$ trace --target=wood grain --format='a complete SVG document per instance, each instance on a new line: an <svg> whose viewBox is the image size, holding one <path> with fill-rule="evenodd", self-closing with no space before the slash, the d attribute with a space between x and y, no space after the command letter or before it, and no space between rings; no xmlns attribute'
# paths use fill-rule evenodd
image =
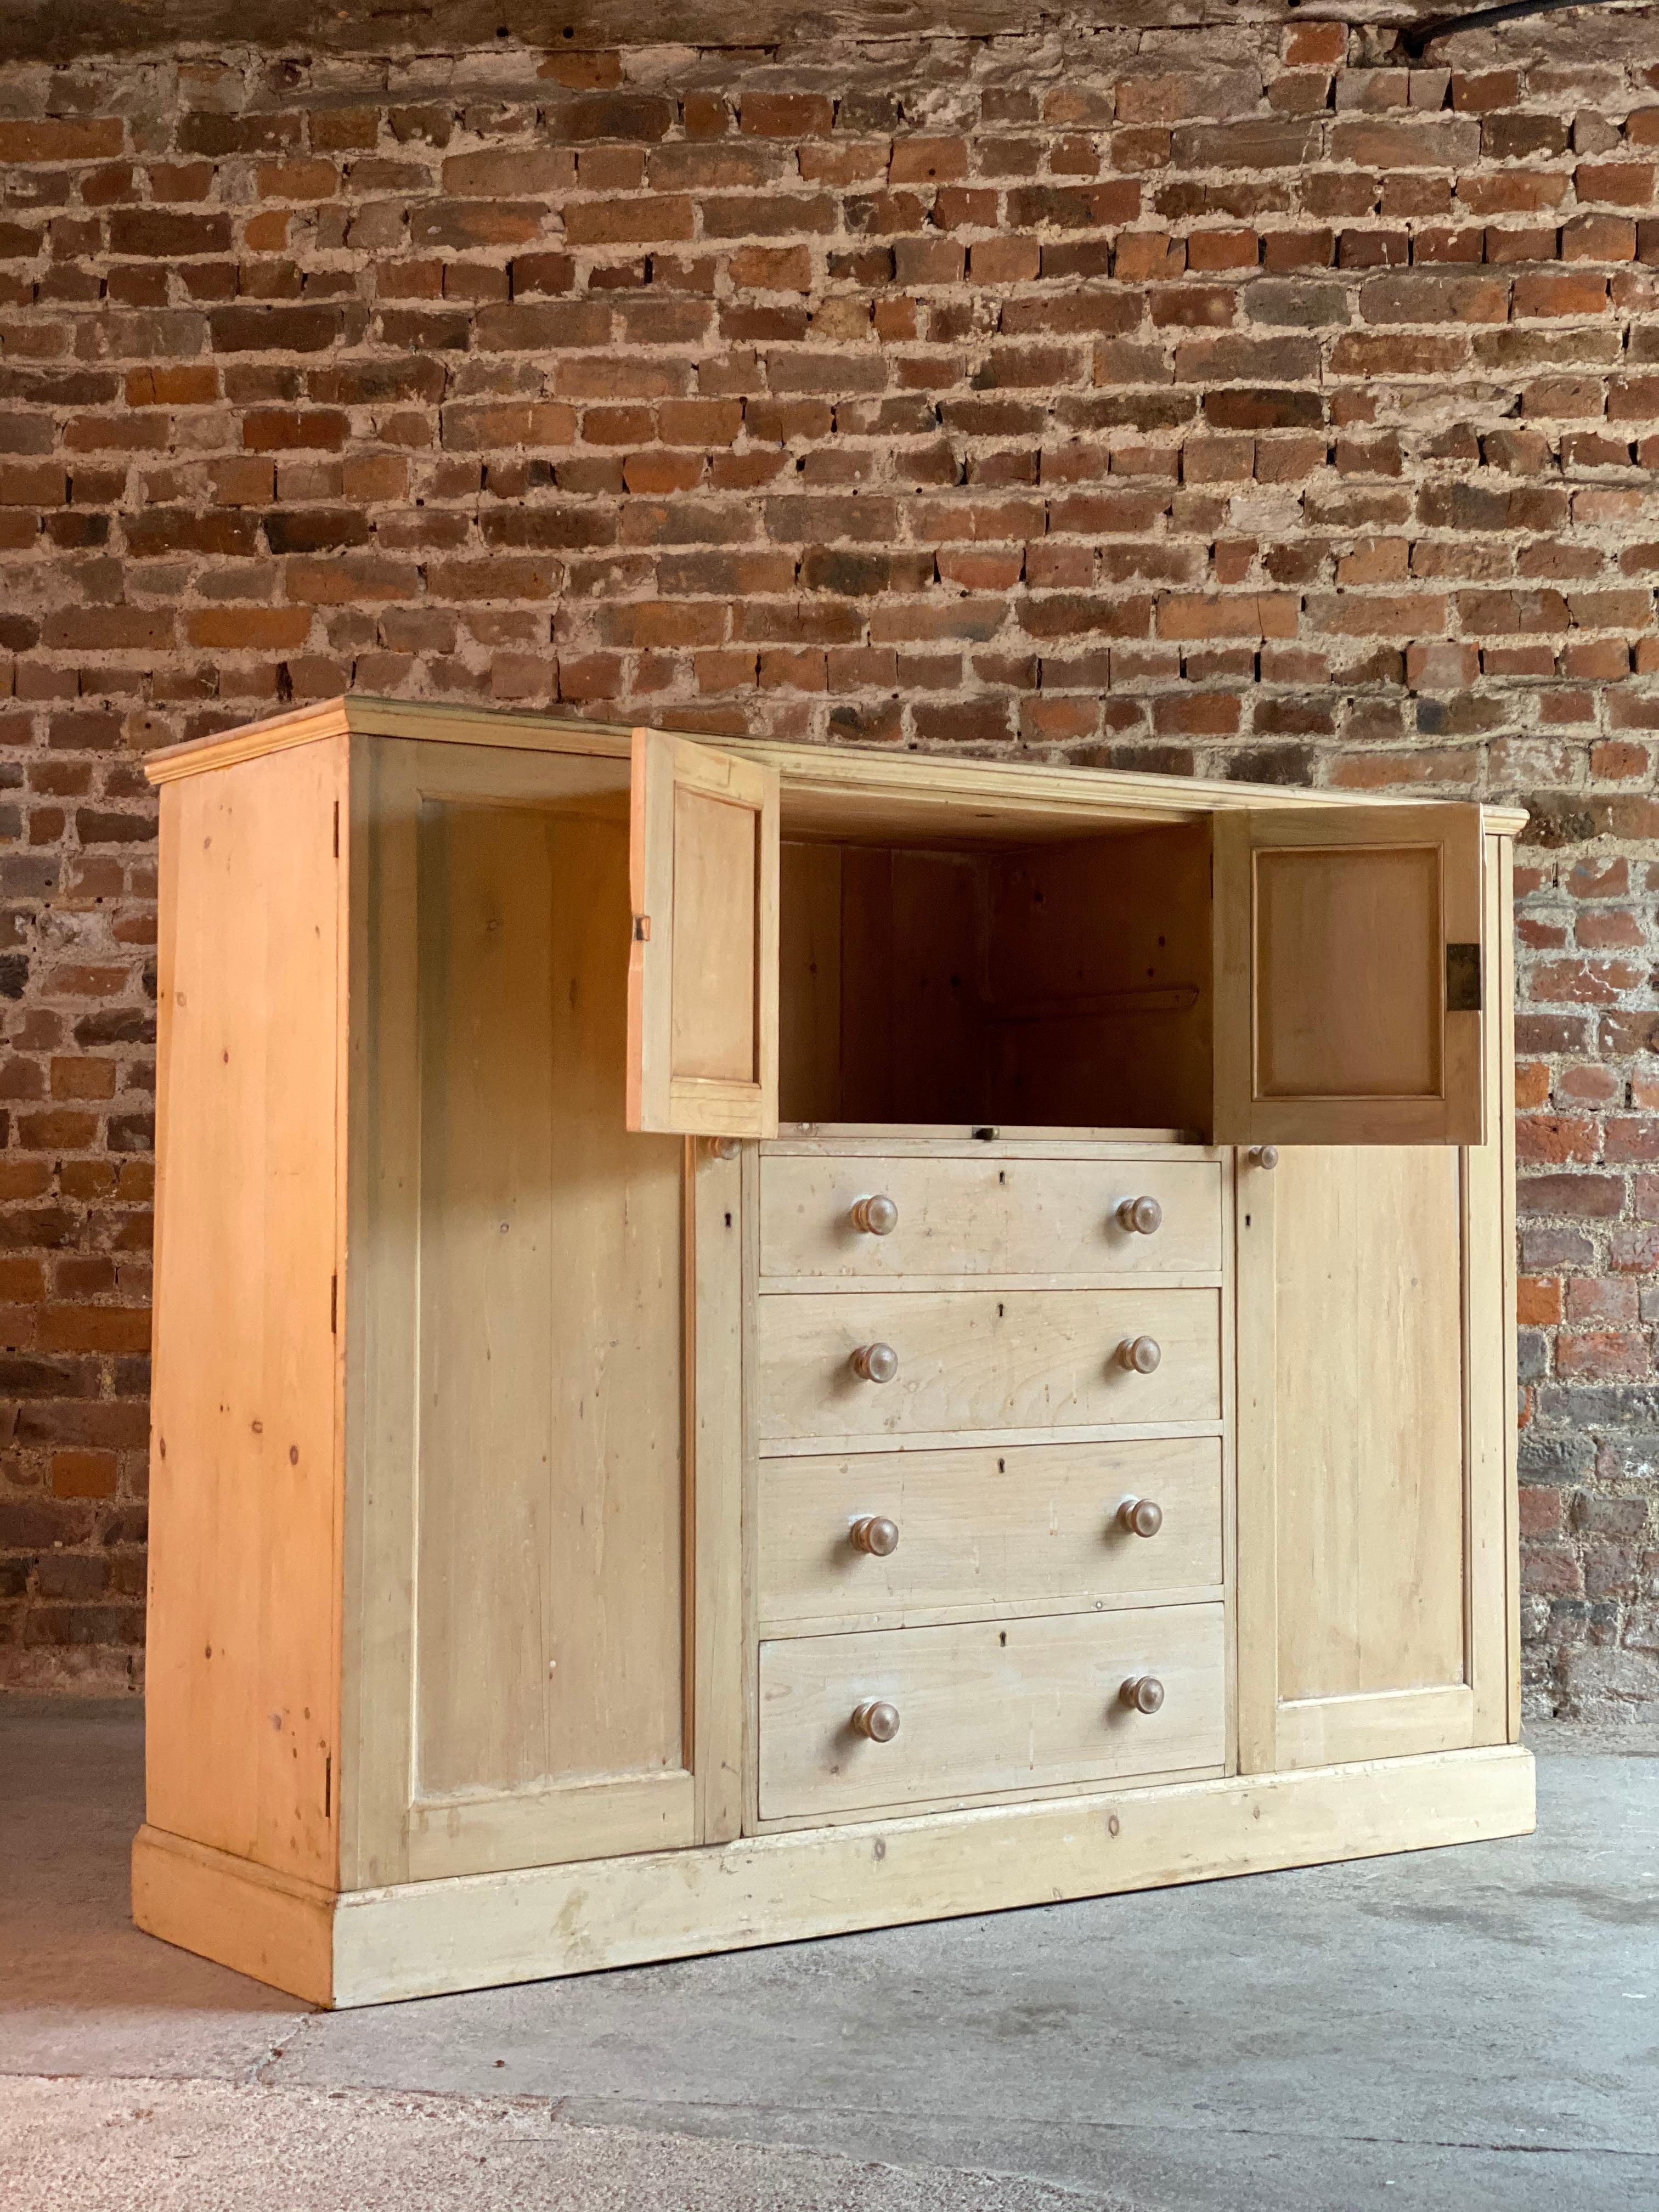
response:
<svg viewBox="0 0 1659 2212"><path fill-rule="evenodd" d="M623 830L540 808L427 801L422 809L420 894L422 1126L417 1769L420 1796L682 1768L683 1451L679 1365L661 1354L682 1332L681 1146L671 1138L629 1137L623 1124L627 849Z"/></svg>
<svg viewBox="0 0 1659 2212"><path fill-rule="evenodd" d="M764 1641L760 1649L760 1808L763 1818L823 1815L996 1791L1219 1767L1224 1753L1224 1613L1220 1605L1194 1605ZM890 1743L872 1742L850 1728L849 1717L861 1699L888 1700L899 1711L900 1730ZM1122 1681L1151 1671L1164 1683L1165 1701L1155 1715L1132 1712L1118 1697Z"/></svg>
<svg viewBox="0 0 1659 2212"><path fill-rule="evenodd" d="M702 1633L684 1593L694 1538L685 1498L684 1145L624 1133L624 980L628 944L626 763L587 756L362 740L353 769L353 1190L348 1508L349 1887L696 1840L699 1814L690 1743Z"/></svg>
<svg viewBox="0 0 1659 2212"><path fill-rule="evenodd" d="M1463 1159L1455 1151L1427 1147L1285 1148L1276 1170L1242 1169L1238 1181L1240 1759L1249 1769L1462 1747L1478 1737L1471 1669L1471 1504L1465 1432L1465 1343L1500 1326L1489 1300L1465 1306Z"/></svg>
<svg viewBox="0 0 1659 2212"><path fill-rule="evenodd" d="M147 1799L152 1824L281 1871L331 1885L336 1871L340 1688L339 1371L332 1309L341 1253L338 1212L343 872L335 853L335 807L343 791L344 748L336 742L267 757L169 789L164 799L160 905L158 1201L149 1575Z"/></svg>
<svg viewBox="0 0 1659 2212"><path fill-rule="evenodd" d="M1216 1420L1221 1411L1219 1296L1212 1291L1149 1289L1133 1291L939 1294L878 1291L807 1297L763 1297L758 1315L758 1422L763 1450L770 1439L860 1437L1103 1424ZM875 1340L890 1344L900 1358L896 1379L884 1386L859 1381L849 1365L854 1350ZM1121 1341L1148 1331L1164 1346L1164 1362L1152 1375L1129 1374L1115 1358Z"/></svg>
<svg viewBox="0 0 1659 2212"><path fill-rule="evenodd" d="M775 769L790 787L790 835L870 833L890 843L901 813L938 831L953 823L969 843L1006 844L1008 816L1018 818L1022 840L1047 832L1062 840L1112 823L1131 826L1244 811L1267 803L1286 812L1321 810L1333 820L1361 807L1387 815L1424 805L1422 800L1115 770L1109 775L1024 759L1017 763L965 761L951 755L917 756L856 745L801 746L736 738L721 743L740 757ZM442 702L412 702L355 694L264 719L238 729L159 749L145 757L145 773L153 783L202 773L228 762L347 733L453 745L629 762L634 731L591 720ZM1527 825L1526 809L1486 804L1478 810L1487 832L1516 833Z"/></svg>
<svg viewBox="0 0 1659 2212"><path fill-rule="evenodd" d="M920 1613L945 1609L1007 1611L1033 1601L1077 1606L1143 1593L1218 1587L1222 1579L1221 1441L1213 1437L1084 1444L765 1459L759 1468L757 1610L769 1626L841 1617L899 1624ZM860 1514L885 1515L899 1529L898 1548L884 1559L856 1550L848 1532ZM1133 1536L1117 1523L1117 1510L1127 1497L1151 1497L1163 1508L1163 1526L1152 1539Z"/></svg>
<svg viewBox="0 0 1659 2212"><path fill-rule="evenodd" d="M1202 1131L1211 1107L1210 847L1206 826L1197 823L1003 852L989 862L985 1033L998 1086L986 1119L1012 1123L1165 1125Z"/></svg>
<svg viewBox="0 0 1659 2212"><path fill-rule="evenodd" d="M1474 805L1437 803L1367 817L1357 811L1322 819L1267 806L1214 819L1215 1017L1213 1138L1241 1145L1480 1144L1484 1130L1483 1012L1448 1010L1444 969L1448 945L1483 945L1486 928L1481 811Z"/></svg>
<svg viewBox="0 0 1659 2212"><path fill-rule="evenodd" d="M633 921L627 978L628 1041L625 1121L630 1130L755 1137L775 1134L778 1119L778 781L775 771L689 741L637 731L632 757L629 892Z"/></svg>
<svg viewBox="0 0 1659 2212"><path fill-rule="evenodd" d="M1133 1153L1080 1160L1010 1157L982 1150L976 1157L877 1158L766 1153L761 1163L761 1277L807 1277L876 1282L924 1276L1207 1273L1221 1267L1221 1166L1218 1161L1147 1161ZM855 1200L878 1191L896 1201L899 1220L890 1234L877 1237L857 1230L850 1217ZM1163 1225L1150 1237L1127 1231L1116 1217L1124 1199L1152 1195L1163 1207Z"/></svg>
<svg viewBox="0 0 1659 2212"><path fill-rule="evenodd" d="M1303 1149L1286 1152L1276 1171L1279 1455L1278 1516L1280 1696L1288 1700L1463 1682L1465 1531L1460 1159L1441 1148Z"/></svg>

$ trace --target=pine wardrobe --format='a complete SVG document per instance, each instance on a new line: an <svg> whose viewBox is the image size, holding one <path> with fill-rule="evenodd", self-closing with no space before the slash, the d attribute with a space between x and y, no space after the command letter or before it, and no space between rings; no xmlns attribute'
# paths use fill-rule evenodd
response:
<svg viewBox="0 0 1659 2212"><path fill-rule="evenodd" d="M352 697L153 756L161 798L160 1103L146 1809L132 1871L138 1925L319 2004L343 2006L1528 1831L1533 1762L1517 1741L1510 891L1515 811L885 751L785 747Z"/></svg>

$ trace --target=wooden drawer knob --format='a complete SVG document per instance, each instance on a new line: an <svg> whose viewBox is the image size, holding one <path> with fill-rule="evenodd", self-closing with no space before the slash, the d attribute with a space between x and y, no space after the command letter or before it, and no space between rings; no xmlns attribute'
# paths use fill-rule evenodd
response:
<svg viewBox="0 0 1659 2212"><path fill-rule="evenodd" d="M1279 1148L1273 1145L1268 1144L1249 1148L1248 1157L1252 1164L1267 1170L1276 1169L1279 1160Z"/></svg>
<svg viewBox="0 0 1659 2212"><path fill-rule="evenodd" d="M865 1516L855 1521L850 1529L850 1539L854 1547L862 1553L885 1559L896 1552L899 1540L899 1532L896 1522L890 1518L879 1516Z"/></svg>
<svg viewBox="0 0 1659 2212"><path fill-rule="evenodd" d="M898 1370L897 1356L892 1348L884 1343L877 1342L857 1348L851 1355L851 1364L854 1372L862 1379L884 1385L895 1378Z"/></svg>
<svg viewBox="0 0 1659 2212"><path fill-rule="evenodd" d="M1152 1538L1160 1531L1163 1520L1162 1508L1152 1499L1128 1498L1118 1508L1117 1519L1123 1530L1144 1538Z"/></svg>
<svg viewBox="0 0 1659 2212"><path fill-rule="evenodd" d="M855 1732L877 1743L890 1742L900 1730L900 1716L895 1705L884 1700L866 1699L857 1705L851 1716L851 1724Z"/></svg>
<svg viewBox="0 0 1659 2212"><path fill-rule="evenodd" d="M1157 1199L1149 1195L1124 1199L1116 1208L1116 1219L1125 1231L1148 1236L1155 1234L1161 1227L1164 1217L1162 1206Z"/></svg>
<svg viewBox="0 0 1659 2212"><path fill-rule="evenodd" d="M1143 1334L1124 1340L1119 1346L1117 1357L1126 1369L1143 1376L1153 1373L1161 1363L1161 1348L1155 1338Z"/></svg>
<svg viewBox="0 0 1659 2212"><path fill-rule="evenodd" d="M850 1216L854 1226L860 1231L884 1237L891 1233L897 1224L898 1211L896 1202L884 1193L859 1198L852 1206Z"/></svg>
<svg viewBox="0 0 1659 2212"><path fill-rule="evenodd" d="M1147 1674L1127 1679L1121 1686L1120 1699L1129 1709L1146 1715L1156 1714L1164 1701L1164 1686L1155 1676Z"/></svg>

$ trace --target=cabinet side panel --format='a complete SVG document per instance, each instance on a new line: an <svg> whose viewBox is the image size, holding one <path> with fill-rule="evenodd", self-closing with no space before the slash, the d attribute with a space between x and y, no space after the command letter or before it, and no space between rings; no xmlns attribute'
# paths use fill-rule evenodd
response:
<svg viewBox="0 0 1659 2212"><path fill-rule="evenodd" d="M1286 1148L1276 1173L1277 1579L1279 1595L1279 1697L1304 1701L1465 1681L1465 1529L1460 1160L1455 1150L1427 1147Z"/></svg>
<svg viewBox="0 0 1659 2212"><path fill-rule="evenodd" d="M419 824L420 1304L416 1659L417 1796L681 1769L687 1764L683 1733L682 1145L675 1137L629 1134L624 1124L627 847L623 825L529 806L424 799Z"/></svg>
<svg viewBox="0 0 1659 2212"><path fill-rule="evenodd" d="M1513 848L1510 838L1488 839L1486 935L1490 966L1486 1031L1486 1143L1467 1152L1465 1249L1470 1550L1469 1680L1475 1694L1477 1742L1512 1741L1518 1728L1518 1628L1516 1485L1517 1433L1512 915Z"/></svg>
<svg viewBox="0 0 1659 2212"><path fill-rule="evenodd" d="M151 1826L317 1881L333 1883L338 1697L338 1375L335 1328L340 922L335 810L343 788L343 742L324 741L169 784L162 792L158 1184L147 1717L148 1817Z"/></svg>

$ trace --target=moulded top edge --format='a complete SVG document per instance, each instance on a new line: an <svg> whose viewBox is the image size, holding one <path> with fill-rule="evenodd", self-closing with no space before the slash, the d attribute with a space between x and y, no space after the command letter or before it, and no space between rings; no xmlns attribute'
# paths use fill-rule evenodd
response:
<svg viewBox="0 0 1659 2212"><path fill-rule="evenodd" d="M1027 762L966 760L954 755L848 745L811 746L678 732L688 739L748 753L777 768L786 791L878 794L908 792L938 804L986 800L1142 815L1166 821L1255 806L1349 808L1455 803L1392 794L1337 792ZM631 745L633 726L459 705L349 695L159 750L146 759L145 774L155 785L296 745L349 733L540 750L624 755ZM1483 822L1491 830L1517 832L1529 818L1522 808L1482 805Z"/></svg>

